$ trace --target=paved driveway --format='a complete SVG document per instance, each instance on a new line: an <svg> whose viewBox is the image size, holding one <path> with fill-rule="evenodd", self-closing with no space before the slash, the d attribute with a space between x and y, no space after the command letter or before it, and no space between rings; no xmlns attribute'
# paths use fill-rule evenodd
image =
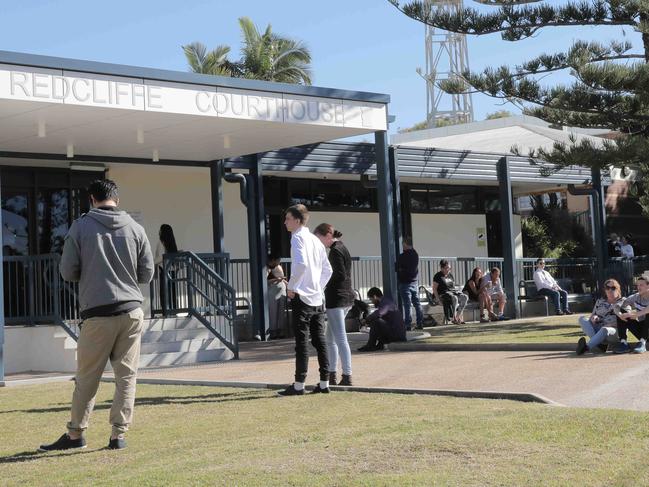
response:
<svg viewBox="0 0 649 487"><path fill-rule="evenodd" d="M586 355L578 358L574 353L559 352L397 352L384 351L375 353L353 353L353 385L362 386L519 392L536 393L568 406L649 410L649 355ZM242 343L240 360L223 363L142 371L142 377L199 379L221 381L289 383L294 379L293 343L290 339L261 343ZM315 383L318 377L316 357L311 356L308 383ZM350 334L353 351L364 342L366 335Z"/></svg>

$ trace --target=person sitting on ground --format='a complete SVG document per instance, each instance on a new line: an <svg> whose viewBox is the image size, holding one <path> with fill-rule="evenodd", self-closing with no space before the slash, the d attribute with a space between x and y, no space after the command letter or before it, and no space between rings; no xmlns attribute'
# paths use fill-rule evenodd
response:
<svg viewBox="0 0 649 487"><path fill-rule="evenodd" d="M471 276L463 288L462 292L467 295L469 301L479 303L480 315L480 323L489 322L489 315L485 318L484 313L487 309L491 314L492 304L490 296L480 292L480 281L483 276L483 273L480 267L474 268Z"/></svg>
<svg viewBox="0 0 649 487"><path fill-rule="evenodd" d="M570 315L572 314L568 307L568 295L567 291L563 290L549 272L545 271L545 261L540 257L536 262L536 269L534 273L534 281L537 288L537 292L542 295L549 297L554 304L557 316L565 314Z"/></svg>
<svg viewBox="0 0 649 487"><path fill-rule="evenodd" d="M626 235L621 238L621 242L620 251L622 257L627 258L634 258L634 249L631 243L631 239L629 235Z"/></svg>
<svg viewBox="0 0 649 487"><path fill-rule="evenodd" d="M642 276L636 279L637 293L626 298L620 306L616 308L618 334L620 341L614 351L616 353L626 353L632 350L627 341L627 330L630 330L640 341L633 350L634 353L642 353L646 352L646 343L649 332L649 321L646 317L649 312L649 278Z"/></svg>
<svg viewBox="0 0 649 487"><path fill-rule="evenodd" d="M485 295L484 299L490 298L491 303L498 300L498 315L494 314L489 307L490 318L495 321L502 321L507 319L504 314L504 310L506 303L506 295L501 284L500 275L500 269L497 267L493 267L488 275L486 275L481 279L480 292Z"/></svg>
<svg viewBox="0 0 649 487"><path fill-rule="evenodd" d="M592 313L589 317L581 316L579 319L579 323L584 333L589 337L588 342L585 337L581 337L578 342L576 351L577 355L581 355L588 351L595 353L606 353L608 343L617 343L618 339L616 307L622 306L623 300L620 285L618 281L614 279L608 279L604 284L604 297L598 299L595 304Z"/></svg>
<svg viewBox="0 0 649 487"><path fill-rule="evenodd" d="M440 271L436 273L433 279L433 293L436 299L445 305L445 317L446 321L450 321L455 324L464 324L463 316L463 312L468 300L467 295L455 290L454 277L450 271L451 269L450 263L445 259L440 260Z"/></svg>
<svg viewBox="0 0 649 487"><path fill-rule="evenodd" d="M364 352L383 350L385 344L393 342L406 341L406 330L402 315L398 307L392 300L385 296L379 288L374 287L368 290L367 296L374 305L376 309L366 318L365 323L370 326L369 338L367 344L357 350Z"/></svg>

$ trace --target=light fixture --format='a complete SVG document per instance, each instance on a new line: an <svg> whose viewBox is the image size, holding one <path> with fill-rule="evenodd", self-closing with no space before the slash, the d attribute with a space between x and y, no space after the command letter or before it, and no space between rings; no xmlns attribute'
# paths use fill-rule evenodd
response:
<svg viewBox="0 0 649 487"><path fill-rule="evenodd" d="M159 152L156 148L155 150L154 148L152 156L152 161L155 162L159 162Z"/></svg>
<svg viewBox="0 0 649 487"><path fill-rule="evenodd" d="M44 121L39 121L38 124L38 136L39 138L43 138L46 137L46 125Z"/></svg>
<svg viewBox="0 0 649 487"><path fill-rule="evenodd" d="M107 167L102 163L92 163L78 162L70 162L70 167L69 165L70 170L77 171L105 172Z"/></svg>
<svg viewBox="0 0 649 487"><path fill-rule="evenodd" d="M224 147L225 149L229 149L231 148L231 144L230 135L224 135L223 139Z"/></svg>
<svg viewBox="0 0 649 487"><path fill-rule="evenodd" d="M67 158L74 158L74 145L70 143L68 144L67 145Z"/></svg>
<svg viewBox="0 0 649 487"><path fill-rule="evenodd" d="M138 126L137 131L137 143L139 144L143 144L144 142L144 132L142 128Z"/></svg>

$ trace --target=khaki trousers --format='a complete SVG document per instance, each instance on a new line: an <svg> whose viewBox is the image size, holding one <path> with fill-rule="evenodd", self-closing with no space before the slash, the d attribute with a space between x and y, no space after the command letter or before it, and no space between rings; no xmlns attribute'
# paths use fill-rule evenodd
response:
<svg viewBox="0 0 649 487"><path fill-rule="evenodd" d="M133 416L137 374L144 314L140 307L130 312L118 316L102 317L95 317L85 320L82 325L77 345L77 363L76 384L72 399L71 420L67 425L69 432L82 432L87 429L90 415L94 407L96 394L103 373L108 360L110 360L115 376L115 391L110 413L109 421L112 425L112 435L118 435L127 431Z"/></svg>

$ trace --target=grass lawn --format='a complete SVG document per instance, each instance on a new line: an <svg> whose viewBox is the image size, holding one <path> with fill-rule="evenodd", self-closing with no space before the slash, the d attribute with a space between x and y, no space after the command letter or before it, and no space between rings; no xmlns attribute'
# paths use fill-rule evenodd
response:
<svg viewBox="0 0 649 487"><path fill-rule="evenodd" d="M432 336L422 342L429 343L467 344L472 343L576 343L578 339L583 333L578 323L578 314L568 316L560 316L542 317L532 320L523 320L483 323L474 323L463 325L450 325L426 329Z"/></svg>
<svg viewBox="0 0 649 487"><path fill-rule="evenodd" d="M53 441L63 432L72 388L71 382L45 385L0 389L0 485L185 485L283 485L330 486L334 485L401 486L407 485L552 486L580 485L601 486L648 485L649 479L644 469L649 443L645 413L611 410L572 409L505 401L341 392L324 395L282 398L267 390L141 385L138 390L135 425L128 436L129 447L121 452L101 449L108 442L108 402L113 384L102 384L88 437L89 448L78 452L37 454L33 450L42 441Z"/></svg>

